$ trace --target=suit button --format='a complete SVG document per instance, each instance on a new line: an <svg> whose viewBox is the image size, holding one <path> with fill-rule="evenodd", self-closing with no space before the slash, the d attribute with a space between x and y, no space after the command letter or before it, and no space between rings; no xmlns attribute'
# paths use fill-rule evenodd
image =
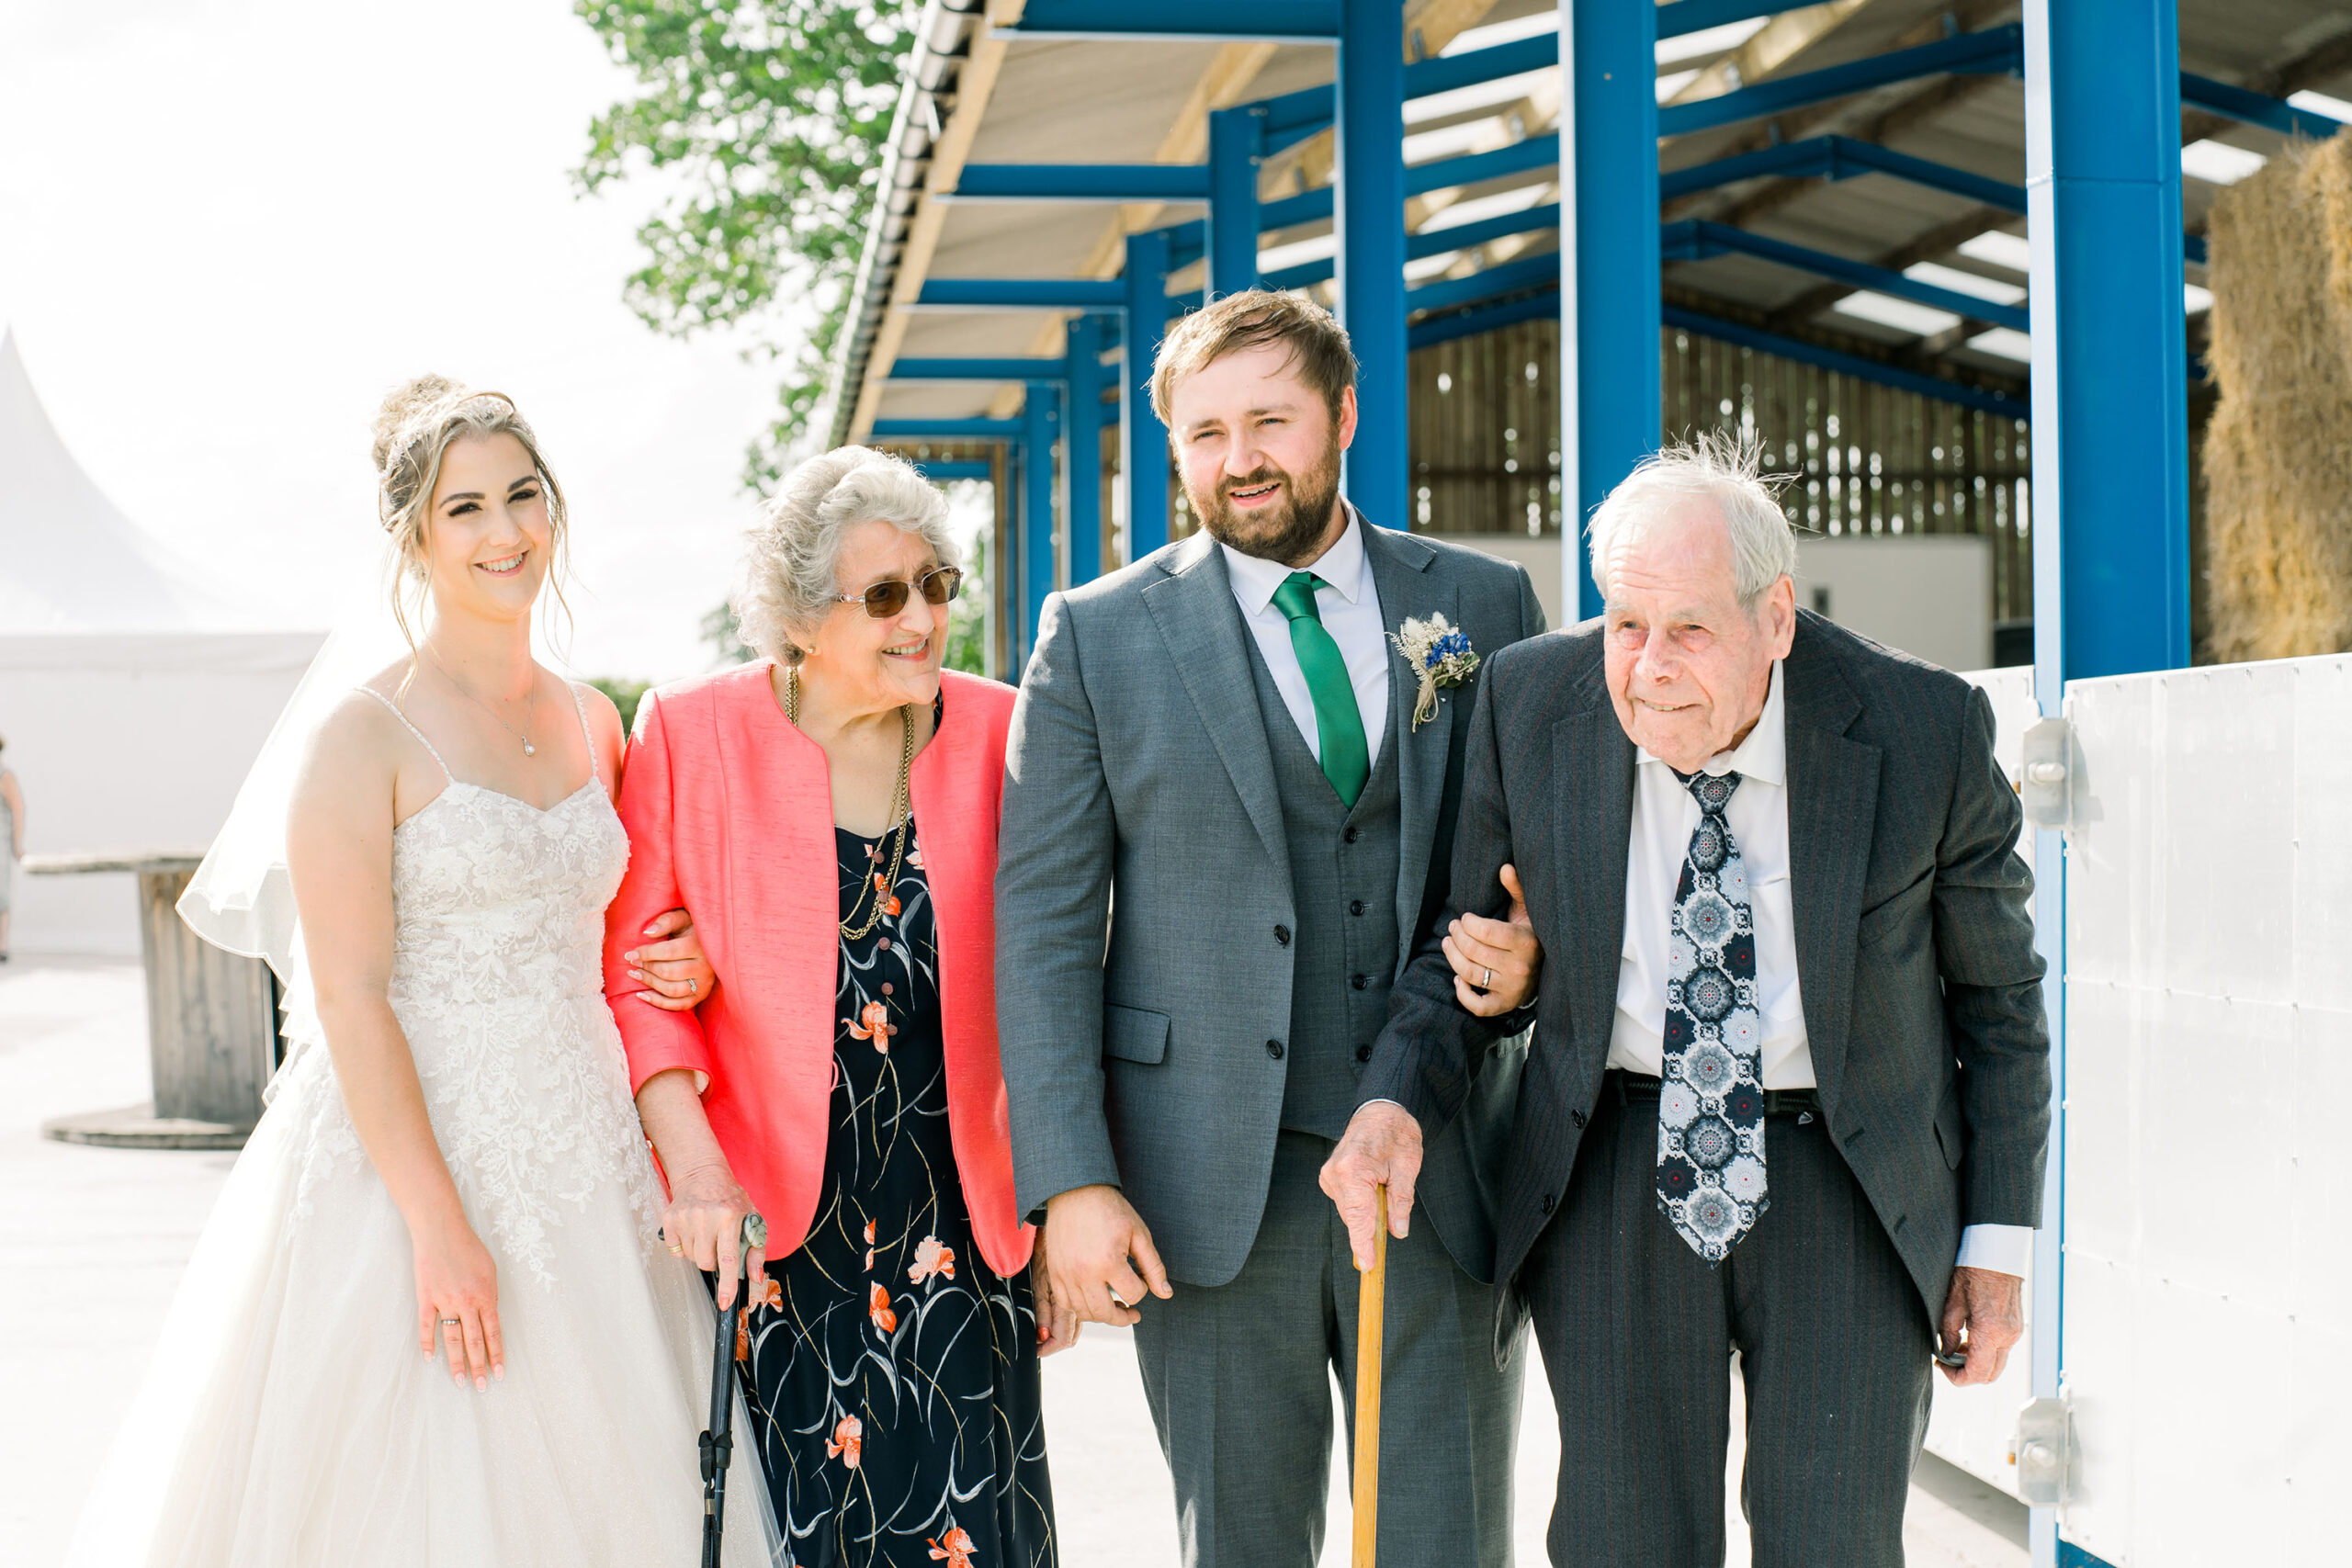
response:
<svg viewBox="0 0 2352 1568"><path fill-rule="evenodd" d="M1554 1193L1546 1192L1541 1196L1539 1206L1541 1213L1547 1215L1553 1213L1555 1203L1555 1197Z"/></svg>
<svg viewBox="0 0 2352 1568"><path fill-rule="evenodd" d="M1351 900L1349 906L1349 913L1352 916L1361 916L1364 914L1366 907L1363 900Z"/></svg>
<svg viewBox="0 0 2352 1568"><path fill-rule="evenodd" d="M1288 945L1292 939L1292 932L1286 925L1277 924L1272 929L1275 941L1281 945Z"/></svg>
<svg viewBox="0 0 2352 1568"><path fill-rule="evenodd" d="M1282 1059L1284 1054L1284 1047L1280 1040L1270 1039L1265 1043L1266 1052L1270 1058L1278 1061Z"/></svg>
<svg viewBox="0 0 2352 1568"><path fill-rule="evenodd" d="M1579 1110L1571 1111L1570 1118L1573 1125L1579 1129L1585 1128L1588 1120L1586 1112Z"/></svg>
<svg viewBox="0 0 2352 1568"><path fill-rule="evenodd" d="M1357 1061L1361 1063L1368 1063L1373 1054L1373 1046L1366 1044L1358 1047L1355 1054Z"/></svg>
<svg viewBox="0 0 2352 1568"><path fill-rule="evenodd" d="M1359 974L1351 976L1350 982L1352 988L1358 991L1365 990L1368 986L1368 976Z"/></svg>
<svg viewBox="0 0 2352 1568"><path fill-rule="evenodd" d="M1351 844L1357 841L1359 837L1359 829L1353 826L1349 826L1343 831L1343 841Z"/></svg>

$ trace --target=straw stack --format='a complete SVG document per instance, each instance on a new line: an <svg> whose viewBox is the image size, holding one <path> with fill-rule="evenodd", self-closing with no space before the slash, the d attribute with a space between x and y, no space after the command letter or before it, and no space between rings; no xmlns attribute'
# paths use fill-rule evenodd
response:
<svg viewBox="0 0 2352 1568"><path fill-rule="evenodd" d="M2352 131L2321 142L2293 141L2263 170L2224 192L2211 208L2209 236L2212 306L2209 360L2221 393L2206 434L2208 624L2203 658L2222 662L2352 650Z"/></svg>

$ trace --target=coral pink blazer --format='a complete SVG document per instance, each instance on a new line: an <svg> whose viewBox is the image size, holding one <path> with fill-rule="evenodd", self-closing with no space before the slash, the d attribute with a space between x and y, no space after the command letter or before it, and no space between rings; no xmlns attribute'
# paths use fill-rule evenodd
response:
<svg viewBox="0 0 2352 1568"><path fill-rule="evenodd" d="M625 1043L633 1090L660 1071L684 1067L705 1077L704 1110L735 1174L768 1223L772 1258L798 1248L815 1215L826 1160L835 1038L840 934L837 860L827 757L779 711L763 661L650 692L642 700L627 751L618 808L632 845L628 870L606 919L605 991ZM939 729L912 764L910 791L936 920L951 1138L978 1245L989 1266L1008 1277L1028 1263L1033 1234L1015 1216L1006 1092L1000 1070L994 989L993 892L1007 730L1015 694L1001 684L947 671ZM719 984L695 1011L668 1012L639 1000L622 953L639 944L650 919L679 906L689 911Z"/></svg>

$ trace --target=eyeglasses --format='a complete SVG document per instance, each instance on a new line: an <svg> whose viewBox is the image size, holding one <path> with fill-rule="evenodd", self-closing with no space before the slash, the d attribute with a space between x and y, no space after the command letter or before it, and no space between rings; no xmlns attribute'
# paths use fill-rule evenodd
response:
<svg viewBox="0 0 2352 1568"><path fill-rule="evenodd" d="M888 580L873 584L861 595L834 595L835 603L863 604L869 618L885 619L897 615L906 607L911 593L919 589L926 604L942 607L958 597L963 571L955 568L936 568L922 575L912 585L902 580Z"/></svg>

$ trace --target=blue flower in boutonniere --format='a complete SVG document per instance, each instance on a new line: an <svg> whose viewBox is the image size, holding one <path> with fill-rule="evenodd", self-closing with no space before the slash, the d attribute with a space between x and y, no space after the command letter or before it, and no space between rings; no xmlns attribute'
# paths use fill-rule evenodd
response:
<svg viewBox="0 0 2352 1568"><path fill-rule="evenodd" d="M1391 639L1418 679L1419 694L1411 722L1415 730L1437 714L1440 690L1461 686L1471 678L1480 660L1465 632L1450 625L1442 614L1434 614L1426 620L1408 618Z"/></svg>

